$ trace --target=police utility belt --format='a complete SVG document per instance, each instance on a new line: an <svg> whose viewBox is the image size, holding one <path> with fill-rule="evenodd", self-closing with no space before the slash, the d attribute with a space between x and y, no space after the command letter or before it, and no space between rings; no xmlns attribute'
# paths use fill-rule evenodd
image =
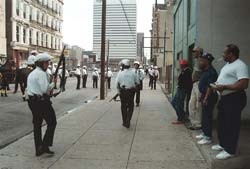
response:
<svg viewBox="0 0 250 169"><path fill-rule="evenodd" d="M39 95L33 94L35 95L29 95L29 100L32 101L49 101L50 100L50 96L47 94Z"/></svg>
<svg viewBox="0 0 250 169"><path fill-rule="evenodd" d="M124 87L126 86L122 86L120 89L121 92L127 92L131 91L132 92L136 90L136 88L135 87L129 88Z"/></svg>

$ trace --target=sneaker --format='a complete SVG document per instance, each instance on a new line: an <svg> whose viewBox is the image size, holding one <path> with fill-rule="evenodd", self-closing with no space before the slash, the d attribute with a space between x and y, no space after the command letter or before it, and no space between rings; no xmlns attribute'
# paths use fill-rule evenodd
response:
<svg viewBox="0 0 250 169"><path fill-rule="evenodd" d="M212 142L211 139L203 138L203 139L197 142L197 143L201 145L210 144Z"/></svg>
<svg viewBox="0 0 250 169"><path fill-rule="evenodd" d="M215 145L213 145L211 149L217 151L221 151L225 149L218 144Z"/></svg>
<svg viewBox="0 0 250 169"><path fill-rule="evenodd" d="M201 134L196 136L197 139L203 139L204 138L204 134L203 133Z"/></svg>
<svg viewBox="0 0 250 169"><path fill-rule="evenodd" d="M235 156L236 155L230 154L227 152L223 150L224 151L222 151L218 154L216 155L216 159L220 160L224 160Z"/></svg>

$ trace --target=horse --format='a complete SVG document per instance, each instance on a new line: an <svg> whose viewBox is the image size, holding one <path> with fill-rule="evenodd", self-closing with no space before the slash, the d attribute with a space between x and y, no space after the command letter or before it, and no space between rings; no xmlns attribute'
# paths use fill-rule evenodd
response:
<svg viewBox="0 0 250 169"><path fill-rule="evenodd" d="M25 91L27 87L27 79L29 74L33 71L33 67L27 66L27 67L19 69L17 69L16 74L15 82L15 86L14 95L17 92L18 88L18 84L19 84L21 89L23 101L26 101Z"/></svg>
<svg viewBox="0 0 250 169"><path fill-rule="evenodd" d="M13 81L14 77L12 76L14 71L15 64L14 60L7 59L5 63L6 64L0 65L0 75L1 73L0 83L1 89L0 87L1 96L3 96L7 97L8 96L7 93L7 89L10 82Z"/></svg>

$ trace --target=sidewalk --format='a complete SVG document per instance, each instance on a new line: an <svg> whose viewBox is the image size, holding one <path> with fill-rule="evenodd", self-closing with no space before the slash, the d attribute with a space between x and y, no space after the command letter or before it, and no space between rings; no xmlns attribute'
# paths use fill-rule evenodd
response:
<svg viewBox="0 0 250 169"><path fill-rule="evenodd" d="M120 102L108 102L108 98L104 101L98 100L86 104L58 120L58 124L56 129L55 140L52 150L55 151L55 155L51 157L44 155L40 157L34 157L34 151L33 134L28 135L0 151L0 168L3 169L63 169L207 169L208 167L205 161L196 145L193 141L191 135L183 125L177 126L171 124L171 121L176 119L175 113L161 90L159 85L157 90L149 90L145 82L146 87L141 93L141 104L139 108L135 108L130 130L122 127L120 106Z"/></svg>

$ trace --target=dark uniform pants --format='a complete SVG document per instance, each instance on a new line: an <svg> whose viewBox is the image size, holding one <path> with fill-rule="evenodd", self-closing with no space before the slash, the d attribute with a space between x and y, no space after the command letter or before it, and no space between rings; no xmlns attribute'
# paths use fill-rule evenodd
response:
<svg viewBox="0 0 250 169"><path fill-rule="evenodd" d="M93 88L98 88L98 77L93 76Z"/></svg>
<svg viewBox="0 0 250 169"><path fill-rule="evenodd" d="M210 137L211 139L212 135L212 128L213 116L213 112L215 105L216 104L218 99L218 95L215 93L214 93L208 97L208 99L207 104L203 104L202 102L202 130L205 136Z"/></svg>
<svg viewBox="0 0 250 169"><path fill-rule="evenodd" d="M151 89L157 90L156 89L156 84L158 77L156 76L152 76L152 78Z"/></svg>
<svg viewBox="0 0 250 169"><path fill-rule="evenodd" d="M134 109L134 103L135 89L124 89L120 91L121 106L122 116L123 124L125 124L130 125L130 121L132 117Z"/></svg>
<svg viewBox="0 0 250 169"><path fill-rule="evenodd" d="M28 104L31 111L32 111L33 119L34 138L36 151L42 146L44 147L48 147L53 145L53 141L55 129L57 124L55 112L52 106L52 104L50 100L41 100L29 97ZM43 120L45 120L47 124L47 129L45 133L43 140L42 137L42 128L41 130Z"/></svg>
<svg viewBox="0 0 250 169"><path fill-rule="evenodd" d="M246 106L247 100L246 94L245 91L240 91L224 96L222 96L219 102L218 107L218 132L219 144L223 147L225 151L231 154L235 154L236 152L238 141L240 131L241 113L245 106Z"/></svg>
<svg viewBox="0 0 250 169"><path fill-rule="evenodd" d="M83 75L82 78L83 82L82 83L82 87L85 88L86 88L87 79L87 75Z"/></svg>
<svg viewBox="0 0 250 169"><path fill-rule="evenodd" d="M111 77L108 77L107 80L108 85L108 89L112 88L111 87Z"/></svg>
<svg viewBox="0 0 250 169"><path fill-rule="evenodd" d="M153 76L149 74L149 86L150 88L153 82Z"/></svg>
<svg viewBox="0 0 250 169"><path fill-rule="evenodd" d="M80 78L81 80L80 75L76 75L77 79L77 85L76 89L80 89Z"/></svg>
<svg viewBox="0 0 250 169"><path fill-rule="evenodd" d="M143 83L141 79L140 82L140 86L139 84L135 93L136 99L136 104L139 105L140 101L140 91L141 91L143 87Z"/></svg>

